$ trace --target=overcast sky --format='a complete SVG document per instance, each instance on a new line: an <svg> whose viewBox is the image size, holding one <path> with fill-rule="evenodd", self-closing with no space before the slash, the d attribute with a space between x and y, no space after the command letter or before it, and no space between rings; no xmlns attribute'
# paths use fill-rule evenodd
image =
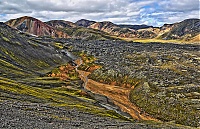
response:
<svg viewBox="0 0 200 129"><path fill-rule="evenodd" d="M110 21L119 24L144 24L156 26L160 26L166 23L173 23L181 21L185 19L192 18L199 18L199 9L200 5L199 4L200 0L0 0L0 21L4 22L10 19L17 18L23 16L31 16L39 19L45 21L59 19L70 21L74 22L80 19L86 19L98 21Z"/></svg>

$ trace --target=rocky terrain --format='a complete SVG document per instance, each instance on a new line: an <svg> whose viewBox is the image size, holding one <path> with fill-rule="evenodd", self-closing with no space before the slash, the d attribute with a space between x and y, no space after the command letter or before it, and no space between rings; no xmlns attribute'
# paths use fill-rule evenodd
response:
<svg viewBox="0 0 200 129"><path fill-rule="evenodd" d="M132 129L147 129L152 128L157 129L164 128L171 129L169 128L180 129L190 129L189 127L179 126L176 127L172 124L164 125L160 124L154 125L156 124L145 124L141 122L131 122L117 119L113 119L108 117L103 117L89 113L81 111L75 108L67 109L69 108L61 107L56 107L46 104L25 102L8 100L2 101L1 99L0 106L1 111L0 113L1 115L0 128L5 129L27 128L28 129L32 128L55 129L78 129L92 128L101 129L125 129L123 128Z"/></svg>
<svg viewBox="0 0 200 129"><path fill-rule="evenodd" d="M70 128L76 128L81 125L85 127L90 125L78 122L80 119L84 119L88 117L86 114L90 112L92 114L96 114L97 120L98 122L98 117L102 116L106 117L111 116L107 119L115 118L119 118L120 116L113 112L100 107L95 106L95 101L81 96L79 95L80 89L77 88L81 86L80 79L70 80L70 79L63 81L59 80L59 78L52 77L48 77L46 74L58 66L66 64L73 59L67 56L60 51L59 43L48 43L40 41L36 39L32 35L22 34L21 32L11 28L3 23L0 23L0 45L1 43L0 52L0 100L1 108L0 112L1 116L1 128L55 128L53 127L60 128L63 124L63 128L68 128L71 124ZM74 114L77 115L77 120L71 119L70 123L66 121L70 120L61 114L59 107L65 107L65 112L73 112L71 108L75 108ZM55 121L58 124L52 125L51 120ZM91 127L95 127L96 125L92 123ZM79 112L82 111L82 116L78 117L81 113ZM66 87L76 87L71 89ZM48 109L49 105L51 110ZM70 115L72 118L72 114L67 114Z"/></svg>

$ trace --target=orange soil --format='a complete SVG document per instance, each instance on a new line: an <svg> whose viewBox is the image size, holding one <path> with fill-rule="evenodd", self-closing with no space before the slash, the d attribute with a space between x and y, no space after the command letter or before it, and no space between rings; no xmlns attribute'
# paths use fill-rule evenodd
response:
<svg viewBox="0 0 200 129"><path fill-rule="evenodd" d="M114 83L111 85L105 84L98 82L95 81L91 79L86 80L87 76L91 73L89 72L87 72L79 70L77 71L79 74L81 79L85 82L87 81L87 85L84 87L88 90L89 90L94 93L100 94L106 96L112 100L113 100L114 104L120 107L120 109L124 112L125 112L129 113L132 117L133 118L139 120L151 120L158 121L158 120L148 115L147 113L141 112L142 111L129 100L129 94L131 89L135 87L127 88L125 88L113 85Z"/></svg>

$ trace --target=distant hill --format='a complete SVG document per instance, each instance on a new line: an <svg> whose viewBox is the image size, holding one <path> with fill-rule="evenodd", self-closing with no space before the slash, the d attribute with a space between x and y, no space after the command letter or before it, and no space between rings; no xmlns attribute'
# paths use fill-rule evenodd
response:
<svg viewBox="0 0 200 129"><path fill-rule="evenodd" d="M86 20L84 19L82 19L78 21L75 24L78 26L80 26L93 29L102 31L107 33L113 36L131 38L152 38L156 37L156 34L154 32L150 31L146 32L146 30L144 30L138 31L130 28L124 27L120 27L122 26L113 23L109 21L98 22Z"/></svg>
<svg viewBox="0 0 200 129"><path fill-rule="evenodd" d="M12 19L6 22L6 24L21 31L33 34L39 36L49 36L63 38L68 38L68 35L67 34L62 32L63 31L60 31L45 23L37 19L32 17L24 16L25 17L21 17L16 19Z"/></svg>
<svg viewBox="0 0 200 129"><path fill-rule="evenodd" d="M153 28L153 26L143 25L117 25L121 28L128 28L136 30L149 28Z"/></svg>
<svg viewBox="0 0 200 129"><path fill-rule="evenodd" d="M87 20L86 19L82 19L80 20L79 20L76 22L74 23L78 26L85 27L87 27L97 22L93 21Z"/></svg>

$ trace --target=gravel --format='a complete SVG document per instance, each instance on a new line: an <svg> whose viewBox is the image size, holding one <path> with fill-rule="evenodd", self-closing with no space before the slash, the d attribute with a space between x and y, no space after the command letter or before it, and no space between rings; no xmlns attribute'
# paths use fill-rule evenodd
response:
<svg viewBox="0 0 200 129"><path fill-rule="evenodd" d="M80 110L74 108L70 109L65 107L57 107L51 106L48 104L37 103L23 102L15 100L16 101L10 100L1 100L0 103L0 128L3 129L37 129L137 129L160 128L178 128L173 126L167 125L166 127L163 125L160 127L153 125L143 123L126 121L107 117L104 117L80 111Z"/></svg>

